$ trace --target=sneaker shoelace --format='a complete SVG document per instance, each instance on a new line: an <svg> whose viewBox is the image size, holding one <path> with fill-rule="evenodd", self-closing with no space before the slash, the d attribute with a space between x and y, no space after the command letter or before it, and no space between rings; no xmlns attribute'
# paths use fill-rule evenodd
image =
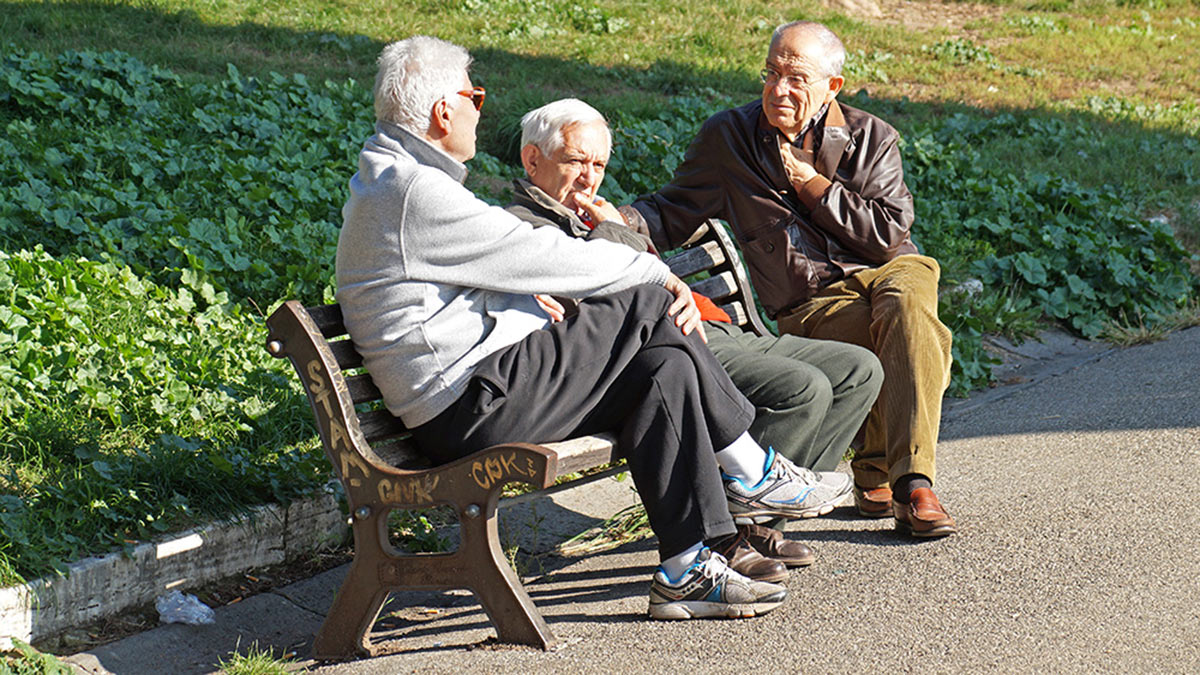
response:
<svg viewBox="0 0 1200 675"><path fill-rule="evenodd" d="M783 472L796 478L801 482L808 485L814 485L820 482L819 478L816 473L809 469L796 465L790 460L780 455L776 462Z"/></svg>
<svg viewBox="0 0 1200 675"><path fill-rule="evenodd" d="M712 579L719 584L724 582L732 578L748 582L750 580L728 566L727 558L723 555L714 551L711 551L710 557L706 560L698 565L697 569L706 578Z"/></svg>

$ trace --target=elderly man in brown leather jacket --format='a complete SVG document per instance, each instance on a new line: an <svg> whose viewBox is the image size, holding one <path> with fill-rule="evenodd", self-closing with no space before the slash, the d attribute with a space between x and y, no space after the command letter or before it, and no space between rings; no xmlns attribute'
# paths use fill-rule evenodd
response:
<svg viewBox="0 0 1200 675"><path fill-rule="evenodd" d="M904 183L896 130L878 118L835 101L845 79L840 74L846 52L831 30L817 23L795 22L778 27L772 38L763 71L763 99L717 114L705 122L670 184L632 204L645 223L660 250L667 250L687 239L708 217L728 220L743 250L756 291L768 315L777 320L781 332L855 343L871 349L881 359L885 375L882 390L864 428L852 465L858 511L868 517L894 516L898 530L922 538L955 533L956 525L932 491L942 396L948 384L951 364L951 334L937 317L938 263L919 254L909 235L914 218L912 197Z"/></svg>

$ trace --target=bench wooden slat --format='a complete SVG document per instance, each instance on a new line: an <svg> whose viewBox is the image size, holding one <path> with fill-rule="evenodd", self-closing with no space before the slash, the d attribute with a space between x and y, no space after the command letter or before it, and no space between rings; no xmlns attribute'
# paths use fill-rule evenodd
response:
<svg viewBox="0 0 1200 675"><path fill-rule="evenodd" d="M593 436L586 436L555 443L546 443L542 446L555 451L558 456L557 473L559 477L615 461L620 458L615 447L616 435L604 433Z"/></svg>
<svg viewBox="0 0 1200 675"><path fill-rule="evenodd" d="M334 337L338 337L347 333L343 320L343 314L339 304L332 304L306 308L309 314L327 340Z"/></svg>
<svg viewBox="0 0 1200 675"><path fill-rule="evenodd" d="M409 438L396 438L374 444L371 449L380 459L390 466L400 469L409 470L417 470L431 467L431 462L423 455L413 439Z"/></svg>
<svg viewBox="0 0 1200 675"><path fill-rule="evenodd" d="M352 401L356 404L375 401L383 399L380 391L374 383L369 374L365 374L346 376L344 377Z"/></svg>
<svg viewBox="0 0 1200 675"><path fill-rule="evenodd" d="M719 245L714 241L709 241L693 248L687 249L669 258L666 262L672 273L679 277L684 278L702 271L708 270L724 263L726 258Z"/></svg>
<svg viewBox="0 0 1200 675"><path fill-rule="evenodd" d="M735 325L740 326L745 326L749 320L749 318L744 306L740 301L727 304L719 305L720 308L728 314Z"/></svg>
<svg viewBox="0 0 1200 675"><path fill-rule="evenodd" d="M731 272L727 271L717 275L689 285L692 290L707 297L715 302L734 294L739 290L734 276Z"/></svg>
<svg viewBox="0 0 1200 675"><path fill-rule="evenodd" d="M370 445L380 441L404 435L409 433L400 420L396 418L386 409L382 409L361 413L358 416L360 429Z"/></svg>
<svg viewBox="0 0 1200 675"><path fill-rule="evenodd" d="M362 367L363 363L362 357L355 348L353 342L349 339L333 341L328 343L339 366L343 371Z"/></svg>

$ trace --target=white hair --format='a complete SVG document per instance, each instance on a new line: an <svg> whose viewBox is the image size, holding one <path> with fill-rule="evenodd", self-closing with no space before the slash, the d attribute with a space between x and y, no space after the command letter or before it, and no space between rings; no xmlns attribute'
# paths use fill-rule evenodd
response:
<svg viewBox="0 0 1200 675"><path fill-rule="evenodd" d="M844 46L840 39L827 27L820 23L807 21L794 21L778 26L773 33L770 44L773 47L785 31L793 29L801 30L810 39L814 39L820 44L822 55L824 75L829 77L840 76L845 60L846 55Z"/></svg>
<svg viewBox="0 0 1200 675"><path fill-rule="evenodd" d="M392 122L415 134L422 135L429 130L431 108L434 104L460 90L472 58L463 47L430 36L416 36L386 45L378 60L378 70L373 91L376 119Z"/></svg>
<svg viewBox="0 0 1200 675"><path fill-rule="evenodd" d="M612 138L607 121L601 113L587 103L575 98L566 98L549 103L527 113L521 119L522 134L521 147L531 144L535 145L543 154L549 155L558 150L563 144L562 130L576 124L602 123L607 141L607 150L611 154Z"/></svg>

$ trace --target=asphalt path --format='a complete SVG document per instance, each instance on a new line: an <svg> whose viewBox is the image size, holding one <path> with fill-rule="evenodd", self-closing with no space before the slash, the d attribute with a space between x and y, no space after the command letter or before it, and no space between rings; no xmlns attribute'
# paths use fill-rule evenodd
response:
<svg viewBox="0 0 1200 675"><path fill-rule="evenodd" d="M378 644L392 654L351 663L317 664L303 657L343 569L219 610L217 627L165 626L72 658L86 672L211 672L214 656L255 641L296 652L300 664L319 674L550 672L835 672L869 671L1200 672L1200 501L1193 490L1200 482L1200 328L1192 328L1151 345L1089 354L1063 373L1020 379L1002 392L984 392L947 409L938 454L937 493L961 526L958 536L918 543L893 533L891 520L862 520L848 507L790 526L788 536L812 543L819 556L814 566L791 573L788 602L771 614L751 620L656 622L645 619L648 583L656 561L652 544L644 541L589 556L543 559L543 573L527 588L562 644L552 652L493 644L486 616L466 593L406 594L386 607Z"/></svg>

